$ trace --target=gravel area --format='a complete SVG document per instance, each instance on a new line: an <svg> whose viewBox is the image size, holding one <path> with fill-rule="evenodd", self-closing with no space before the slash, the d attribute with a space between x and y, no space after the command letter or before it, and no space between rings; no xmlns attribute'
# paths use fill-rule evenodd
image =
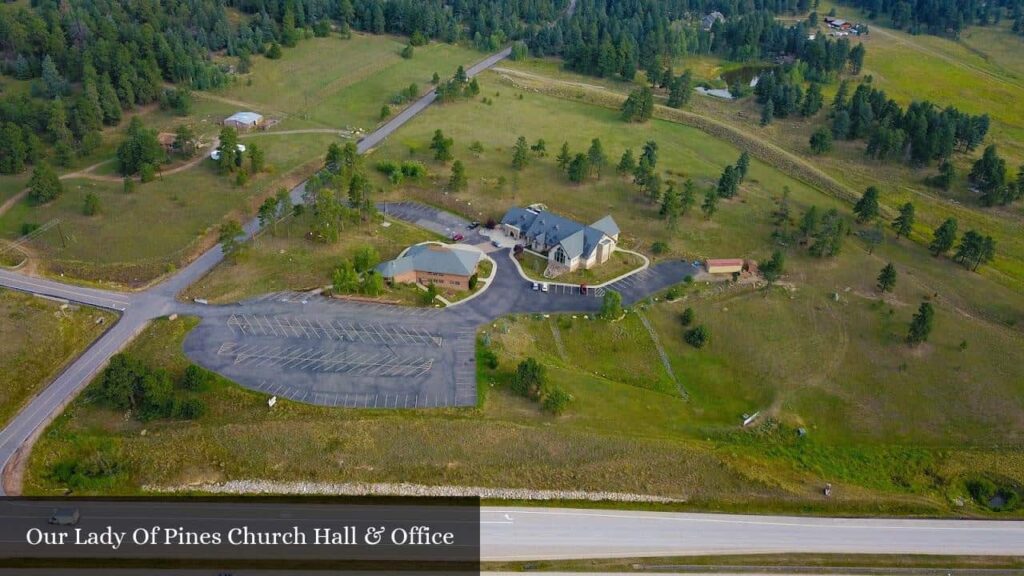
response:
<svg viewBox="0 0 1024 576"><path fill-rule="evenodd" d="M437 486L403 483L330 483L282 482L259 480L240 480L213 484L187 485L169 487L147 486L143 490L160 493L170 493L187 491L215 494L274 494L370 496L465 497L478 496L483 499L504 500L563 500L664 503L684 502L685 500L640 494L562 490L537 490L510 488L464 487L456 486Z"/></svg>

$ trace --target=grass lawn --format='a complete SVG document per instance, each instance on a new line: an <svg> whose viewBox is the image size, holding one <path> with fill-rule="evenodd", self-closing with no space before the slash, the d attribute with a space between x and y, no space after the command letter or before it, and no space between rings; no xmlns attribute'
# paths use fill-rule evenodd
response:
<svg viewBox="0 0 1024 576"><path fill-rule="evenodd" d="M49 383L65 364L79 354L117 318L114 314L86 307L68 306L16 292L0 289L0 359L0 366L4 367L4 376L0 381L0 426L6 425L9 419L33 396ZM103 320L103 324L96 324L99 319Z"/></svg>
<svg viewBox="0 0 1024 576"><path fill-rule="evenodd" d="M820 205L833 205L810 187L758 161L753 161L742 198L723 203L712 222L699 217L695 206L673 232L657 217L658 206L641 198L630 179L615 174L614 166L628 146L638 158L645 140L655 140L659 146L658 157L663 179L680 185L688 177L702 188L714 185L724 167L736 161L741 151L690 127L659 120L640 125L621 123L617 111L516 89L503 83L497 74L489 72L480 77L482 89L480 99L432 107L414 119L372 154L372 158L399 160L412 159L424 162L431 173L428 183L413 183L394 188L378 177L387 198L414 198L459 212L480 221L500 217L509 206L544 202L551 210L582 222L593 222L612 213L622 231L620 242L624 248L647 252L654 241L665 241L670 247L669 256L694 258L709 256L762 257L763 242L750 243L746 234L735 234L733 230L753 225L739 207L748 203L767 210L773 196L788 188L793 202L818 201ZM554 159L563 141L567 141L573 153L586 151L594 137L600 137L610 164L600 179L593 177L581 185L572 185L559 170ZM454 156L465 164L469 182L468 190L454 194L444 192L450 168L434 161L428 146L435 129L454 139ZM511 167L512 147L520 134L532 144L540 138L546 141L547 157L533 159L522 172ZM476 154L469 150L474 141L480 142L484 152ZM482 103L483 96L492 99L492 106Z"/></svg>
<svg viewBox="0 0 1024 576"><path fill-rule="evenodd" d="M449 44L434 43L414 49L414 57L407 60L398 55L408 40L398 37L355 33L351 39L346 40L336 36L303 40L295 48L285 49L280 60L256 59L252 72L230 87L215 94L226 98L252 104L255 109L269 115L280 115L303 120L316 125L337 128L345 127L369 129L378 124L381 107L388 102L391 96L415 82L424 94L431 86L430 82L434 71L442 77L450 77L459 65L467 66L483 58L481 53ZM402 106L391 105L394 113Z"/></svg>
<svg viewBox="0 0 1024 576"><path fill-rule="evenodd" d="M391 220L389 226L382 226L380 222L374 221L346 227L336 244L323 244L310 241L305 237L311 226L311 214L307 212L299 217L290 217L279 223L275 232L272 224L252 243L235 256L234 261L221 264L182 294L183 298L204 298L215 303L233 302L267 293L290 290L304 291L322 287L331 283L333 272L343 260L353 258L358 249L368 245L375 248L383 261L392 259L408 246L425 241L439 239L435 234L402 222ZM398 298L403 291L389 291L383 298Z"/></svg>
<svg viewBox="0 0 1024 576"><path fill-rule="evenodd" d="M336 137L328 134L296 134L260 140L273 172L261 174L239 188L230 176L219 174L212 162L203 162L191 169L144 184L138 184L133 194L125 194L121 183L83 179L64 180L65 195L45 206L32 206L26 201L18 204L0 218L0 234L8 238L17 237L24 222L41 224L57 218L62 222L60 228L53 228L31 244L31 248L45 256L44 265L50 270L85 279L111 280L130 285L142 284L179 265L211 240L211 233L227 216L242 220L254 212L261 199L281 186L292 186L317 167L322 153ZM100 196L101 212L96 216L82 215L83 200L90 191Z"/></svg>
<svg viewBox="0 0 1024 576"><path fill-rule="evenodd" d="M542 282L556 282L572 284L582 284L595 285L610 281L636 269L644 264L641 258L633 254L621 251L615 251L611 256L608 261L589 270L579 269L573 272L562 274L554 278L545 278L543 274L547 266L548 260L531 253L523 252L519 261L523 271L529 277Z"/></svg>

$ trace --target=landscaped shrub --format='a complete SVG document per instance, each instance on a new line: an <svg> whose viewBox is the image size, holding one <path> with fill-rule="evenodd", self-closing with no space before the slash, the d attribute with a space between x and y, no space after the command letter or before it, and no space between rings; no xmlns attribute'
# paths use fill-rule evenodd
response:
<svg viewBox="0 0 1024 576"><path fill-rule="evenodd" d="M710 337L710 331L703 325L699 325L685 333L684 338L686 342L695 348L700 349L706 344Z"/></svg>
<svg viewBox="0 0 1024 576"><path fill-rule="evenodd" d="M687 307L683 312L681 316L681 321L684 326L689 326L693 322L695 315L694 309Z"/></svg>
<svg viewBox="0 0 1024 576"><path fill-rule="evenodd" d="M572 396L560 388L552 386L544 391L542 405L544 410L557 416L562 414L568 407L572 400Z"/></svg>
<svg viewBox="0 0 1024 576"><path fill-rule="evenodd" d="M520 362L512 379L511 387L513 391L522 396L532 399L539 399L541 390L546 380L546 372L544 367L535 359L531 357Z"/></svg>

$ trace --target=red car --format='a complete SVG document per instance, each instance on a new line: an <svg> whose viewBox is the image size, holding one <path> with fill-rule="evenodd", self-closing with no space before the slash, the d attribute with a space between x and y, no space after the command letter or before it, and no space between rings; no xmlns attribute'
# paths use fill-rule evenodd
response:
<svg viewBox="0 0 1024 576"><path fill-rule="evenodd" d="M451 237L452 240L457 242L461 241L465 238L464 237L461 233L453 233Z"/></svg>

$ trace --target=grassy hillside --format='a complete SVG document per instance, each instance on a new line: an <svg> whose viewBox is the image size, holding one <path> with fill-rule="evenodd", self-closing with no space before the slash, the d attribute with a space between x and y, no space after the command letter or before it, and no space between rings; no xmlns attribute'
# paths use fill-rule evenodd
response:
<svg viewBox="0 0 1024 576"><path fill-rule="evenodd" d="M75 357L97 338L116 317L112 314L89 308L74 306L63 306L58 303L6 290L0 288L0 362L4 375L0 382L0 426L6 425L9 419L34 395L47 385L66 363Z"/></svg>

